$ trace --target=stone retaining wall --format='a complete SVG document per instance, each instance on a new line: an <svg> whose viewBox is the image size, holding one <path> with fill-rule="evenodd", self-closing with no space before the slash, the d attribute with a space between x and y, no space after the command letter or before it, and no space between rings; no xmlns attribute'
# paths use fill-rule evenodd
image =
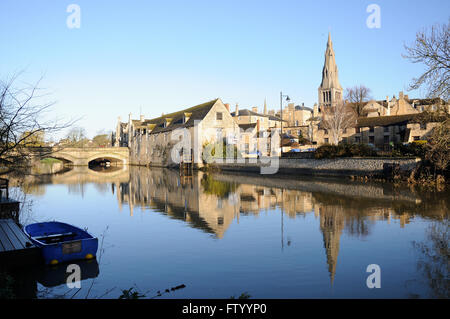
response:
<svg viewBox="0 0 450 319"><path fill-rule="evenodd" d="M420 160L415 158L337 158L335 159L279 159L279 167L277 173L284 174L327 176L366 176L383 175L386 165L397 165L400 172L405 173L409 172L415 168ZM261 166L268 166L268 164L254 163L248 161L244 163L218 163L210 164L210 168L215 168L226 171L239 171L254 172L261 173Z"/></svg>

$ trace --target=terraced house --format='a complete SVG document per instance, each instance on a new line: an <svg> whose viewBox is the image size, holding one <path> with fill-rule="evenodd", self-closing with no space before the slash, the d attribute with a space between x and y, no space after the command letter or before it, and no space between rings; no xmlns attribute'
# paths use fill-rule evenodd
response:
<svg viewBox="0 0 450 319"><path fill-rule="evenodd" d="M282 120L278 117L268 112L266 103L264 103L264 109L263 113L258 113L258 107L252 107L252 110L244 109L240 110L238 104L236 106L236 110L231 115L239 125L240 130L240 148L244 157L252 153L259 151L262 156L272 156L280 151L272 152L271 139L271 137L273 130L282 128L281 127ZM288 123L284 120L283 126Z"/></svg>
<svg viewBox="0 0 450 319"><path fill-rule="evenodd" d="M450 113L450 105L441 99L411 99L401 91L398 96L391 99L387 96L385 100L377 101L373 100L366 102L363 108L362 116L357 118L355 126L341 131L339 142L350 143L361 143L370 144L380 149L387 149L394 143L408 143L420 140L426 140L438 123L429 121L427 124L420 116L421 112L442 109ZM344 101L342 97L343 90L339 81L334 51L331 40L329 35L327 46L321 84L318 90L319 96L319 105L314 107L313 116L314 121L310 125L311 137L315 144L320 145L332 142L331 133L321 124L322 111L326 108L343 102L352 106L348 101Z"/></svg>
<svg viewBox="0 0 450 319"><path fill-rule="evenodd" d="M361 143L370 144L380 149L388 149L392 143L408 143L420 140L426 140L438 123L430 120L426 121L419 114L426 110L432 111L441 108L448 110L449 105L440 99L410 99L400 91L399 100L393 97L390 101L388 97L385 101L371 101L367 102L363 109L366 115L358 118L355 127L346 129L342 131L340 142L347 143ZM320 126L320 123L316 138L317 144L329 143L331 139L328 131Z"/></svg>
<svg viewBox="0 0 450 319"><path fill-rule="evenodd" d="M205 145L222 141L226 139L232 143L236 140L239 133L239 126L231 116L228 105L225 105L219 98L211 101L152 119L144 119L143 115L139 120L132 120L130 115L127 123L118 122L115 135L115 145L130 147L130 164L139 165L148 165L169 167L177 165L179 160L190 161L198 166L202 166L202 150ZM189 151L183 150L176 145L181 145L183 140L189 144Z"/></svg>

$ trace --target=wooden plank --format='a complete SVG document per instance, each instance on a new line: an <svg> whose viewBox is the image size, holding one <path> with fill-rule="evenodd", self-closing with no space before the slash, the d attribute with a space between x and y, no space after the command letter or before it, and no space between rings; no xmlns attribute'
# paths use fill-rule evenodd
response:
<svg viewBox="0 0 450 319"><path fill-rule="evenodd" d="M10 240L9 241L8 234L4 231L3 227L0 227L0 240L4 248L4 251L8 251L15 250L13 245ZM0 226L2 226L4 224L0 222Z"/></svg>
<svg viewBox="0 0 450 319"><path fill-rule="evenodd" d="M16 250L22 249L26 249L25 243L19 239L15 233L20 232L22 231L15 225L17 227L10 227L8 222L3 222L5 223L0 223L0 227L2 227L4 231L7 235L10 241Z"/></svg>
<svg viewBox="0 0 450 319"><path fill-rule="evenodd" d="M14 234L14 232L8 227L7 223L0 223L0 227L6 235L7 236L9 241L12 245L13 246L13 250L18 250L26 248L22 244L17 238Z"/></svg>
<svg viewBox="0 0 450 319"><path fill-rule="evenodd" d="M34 245L33 245L31 241L20 228L12 219L8 219L8 225L14 232L14 233L17 237L22 243L22 245L26 248L30 248L36 246ZM27 246L26 244L27 242L31 244L31 246Z"/></svg>
<svg viewBox="0 0 450 319"><path fill-rule="evenodd" d="M1 233L0 235L0 253L4 251L5 251L5 249L2 242L1 237Z"/></svg>

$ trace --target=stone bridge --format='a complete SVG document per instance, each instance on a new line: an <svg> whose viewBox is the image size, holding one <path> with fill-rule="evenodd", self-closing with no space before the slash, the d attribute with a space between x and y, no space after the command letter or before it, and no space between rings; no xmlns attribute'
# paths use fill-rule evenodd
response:
<svg viewBox="0 0 450 319"><path fill-rule="evenodd" d="M91 161L96 161L107 160L116 165L128 165L129 161L129 149L125 147L94 148L52 148L45 147L41 148L35 148L31 151L34 157L43 158L53 158L58 159L69 165L78 166L88 166Z"/></svg>

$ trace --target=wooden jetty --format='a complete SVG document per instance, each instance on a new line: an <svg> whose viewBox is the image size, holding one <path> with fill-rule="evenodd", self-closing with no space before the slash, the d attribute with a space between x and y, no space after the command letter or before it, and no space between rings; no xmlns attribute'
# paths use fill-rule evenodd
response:
<svg viewBox="0 0 450 319"><path fill-rule="evenodd" d="M180 176L192 176L193 172L193 153L191 152L187 154L181 152L181 160L179 165L180 171Z"/></svg>
<svg viewBox="0 0 450 319"><path fill-rule="evenodd" d="M31 242L16 223L11 219L0 219L0 266L9 267L16 267L34 264L40 261L41 255L40 249Z"/></svg>
<svg viewBox="0 0 450 319"><path fill-rule="evenodd" d="M19 219L20 202L9 198L9 180L4 178L0 178L0 218L13 218L17 223Z"/></svg>

